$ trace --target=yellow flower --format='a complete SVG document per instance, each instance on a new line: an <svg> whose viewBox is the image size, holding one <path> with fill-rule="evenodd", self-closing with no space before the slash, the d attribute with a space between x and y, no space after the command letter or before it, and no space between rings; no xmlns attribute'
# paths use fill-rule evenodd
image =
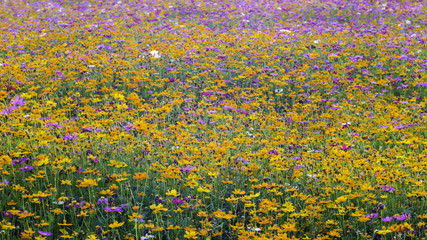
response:
<svg viewBox="0 0 427 240"><path fill-rule="evenodd" d="M281 209L282 211L287 212L294 212L295 210L295 208L291 202L287 202L282 206L285 207Z"/></svg>
<svg viewBox="0 0 427 240"><path fill-rule="evenodd" d="M217 211L213 213L215 217L223 219L227 219L228 220L234 218L232 217L236 217L236 215L230 214L225 213L227 212Z"/></svg>
<svg viewBox="0 0 427 240"><path fill-rule="evenodd" d="M348 197L346 196L341 196L339 197L334 201L338 204L346 201L347 201Z"/></svg>
<svg viewBox="0 0 427 240"><path fill-rule="evenodd" d="M378 234L381 235L385 235L392 232L393 231L386 229L383 225L382 230L377 231Z"/></svg>
<svg viewBox="0 0 427 240"><path fill-rule="evenodd" d="M76 186L79 187L87 187L98 186L98 185L96 181L92 179L88 179L84 178L84 180L80 182L80 184Z"/></svg>
<svg viewBox="0 0 427 240"><path fill-rule="evenodd" d="M8 230L12 230L16 228L16 227L9 222L7 224L3 224L2 227L2 229Z"/></svg>
<svg viewBox="0 0 427 240"><path fill-rule="evenodd" d="M168 209L163 207L163 206L160 202L160 204L156 206L155 204L151 205L150 208L151 209L152 209L154 214L157 214L161 212L162 211L167 211Z"/></svg>
<svg viewBox="0 0 427 240"><path fill-rule="evenodd" d="M93 234L89 235L86 239L87 240L99 240L99 238L97 238L95 234Z"/></svg>
<svg viewBox="0 0 427 240"><path fill-rule="evenodd" d="M31 229L25 230L23 231L25 232L21 232L21 238L24 239L32 239L33 235L34 235L35 231L30 228Z"/></svg>
<svg viewBox="0 0 427 240"><path fill-rule="evenodd" d="M119 223L116 221L114 223L110 224L109 225L110 228L118 228L122 226L122 224L123 226L125 222Z"/></svg>
<svg viewBox="0 0 427 240"><path fill-rule="evenodd" d="M7 155L4 155L0 156L0 167L3 165L7 164L11 164L12 163L12 159L8 156Z"/></svg>
<svg viewBox="0 0 427 240"><path fill-rule="evenodd" d="M0 91L0 101L4 99L8 96L8 93L5 91Z"/></svg>
<svg viewBox="0 0 427 240"><path fill-rule="evenodd" d="M194 231L186 231L184 237L188 239L195 239L199 238L197 236L198 234Z"/></svg>
<svg viewBox="0 0 427 240"><path fill-rule="evenodd" d="M166 194L166 195L176 197L180 195L175 189L171 189L173 190L169 190Z"/></svg>
<svg viewBox="0 0 427 240"><path fill-rule="evenodd" d="M58 104L50 100L49 99L46 103L46 106L49 107L56 107L57 105Z"/></svg>
<svg viewBox="0 0 427 240"><path fill-rule="evenodd" d="M209 189L201 187L200 186L197 190L198 192L205 193L210 193L211 191Z"/></svg>
<svg viewBox="0 0 427 240"><path fill-rule="evenodd" d="M357 221L362 222L366 222L370 220L371 220L371 219L364 216L362 216L358 218Z"/></svg>
<svg viewBox="0 0 427 240"><path fill-rule="evenodd" d="M239 195L244 195L245 193L245 191L239 189L235 189L233 192L234 194Z"/></svg>

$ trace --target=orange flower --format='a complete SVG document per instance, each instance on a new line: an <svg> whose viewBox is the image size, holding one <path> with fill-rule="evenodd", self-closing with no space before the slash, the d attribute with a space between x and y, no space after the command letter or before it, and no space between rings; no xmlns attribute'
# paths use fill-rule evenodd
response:
<svg viewBox="0 0 427 240"><path fill-rule="evenodd" d="M146 174L148 173L135 173L135 176L133 176L133 179L140 180L149 179L148 175Z"/></svg>

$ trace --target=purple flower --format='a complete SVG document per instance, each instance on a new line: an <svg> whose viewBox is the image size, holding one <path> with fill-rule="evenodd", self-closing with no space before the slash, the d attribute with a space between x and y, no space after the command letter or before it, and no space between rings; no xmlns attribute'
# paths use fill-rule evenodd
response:
<svg viewBox="0 0 427 240"><path fill-rule="evenodd" d="M103 197L102 196L99 200L98 198L97 204L99 205L104 204L108 204L108 199Z"/></svg>
<svg viewBox="0 0 427 240"><path fill-rule="evenodd" d="M177 198L173 198L173 201L171 201L175 204L182 204L186 202L182 199Z"/></svg>
<svg viewBox="0 0 427 240"><path fill-rule="evenodd" d="M225 104L224 109L232 110L235 108L231 106L226 106Z"/></svg>
<svg viewBox="0 0 427 240"><path fill-rule="evenodd" d="M2 211L3 215L6 217L13 218L13 214L10 213L3 210Z"/></svg>
<svg viewBox="0 0 427 240"><path fill-rule="evenodd" d="M368 218L373 219L379 216L379 214L378 213L374 213L370 214L369 213L365 216Z"/></svg>
<svg viewBox="0 0 427 240"><path fill-rule="evenodd" d="M16 107L20 107L24 105L25 103L24 98L19 96L20 95L16 95L14 99L12 99L10 103L16 106Z"/></svg>
<svg viewBox="0 0 427 240"><path fill-rule="evenodd" d="M35 168L32 166L27 165L25 166L21 168L20 167L21 172L25 172L33 170Z"/></svg>
<svg viewBox="0 0 427 240"><path fill-rule="evenodd" d="M88 127L86 128L82 128L82 132L91 132L94 130L92 128Z"/></svg>
<svg viewBox="0 0 427 240"><path fill-rule="evenodd" d="M128 126L124 126L124 130L127 131L129 131L133 129L134 125L134 124L128 122L127 125Z"/></svg>
<svg viewBox="0 0 427 240"><path fill-rule="evenodd" d="M51 234L53 233L49 232L38 231L39 234L43 236L48 236L53 235Z"/></svg>
<svg viewBox="0 0 427 240"><path fill-rule="evenodd" d="M112 208L108 206L103 209L107 212L123 212L122 207L112 207Z"/></svg>
<svg viewBox="0 0 427 240"><path fill-rule="evenodd" d="M342 150L346 151L351 149L351 146L346 146L344 143L341 147L341 151Z"/></svg>
<svg viewBox="0 0 427 240"><path fill-rule="evenodd" d="M269 151L268 150L268 154L277 155L279 155L278 151L274 149Z"/></svg>
<svg viewBox="0 0 427 240"><path fill-rule="evenodd" d="M3 182L0 182L0 186L4 185L5 186L9 184L9 182L6 178Z"/></svg>
<svg viewBox="0 0 427 240"><path fill-rule="evenodd" d="M181 171L185 172L189 172L196 168L196 166L186 165L186 167L182 168L181 167Z"/></svg>
<svg viewBox="0 0 427 240"><path fill-rule="evenodd" d="M72 140L77 138L78 136L78 134L68 134L64 136L63 135L63 140Z"/></svg>
<svg viewBox="0 0 427 240"><path fill-rule="evenodd" d="M236 109L236 111L242 114L247 115L248 113L244 110Z"/></svg>
<svg viewBox="0 0 427 240"><path fill-rule="evenodd" d="M83 201L80 203L76 203L75 206L77 208L81 208L85 205L83 204L87 201Z"/></svg>
<svg viewBox="0 0 427 240"><path fill-rule="evenodd" d="M388 186L382 186L382 189L387 192L392 192L396 189L394 187Z"/></svg>
<svg viewBox="0 0 427 240"><path fill-rule="evenodd" d="M3 112L0 112L3 115L12 113L12 112L25 104L23 98L18 95L16 95L14 99L12 99L9 105L9 107L6 107Z"/></svg>
<svg viewBox="0 0 427 240"><path fill-rule="evenodd" d="M246 164L250 163L249 162L249 161L239 157L239 158L236 159L236 162L242 162Z"/></svg>
<svg viewBox="0 0 427 240"><path fill-rule="evenodd" d="M410 213L407 213L403 214L399 216L400 215L395 215L395 219L398 221L404 221L411 217Z"/></svg>
<svg viewBox="0 0 427 240"><path fill-rule="evenodd" d="M388 217L382 218L383 223L384 222L389 222L393 220L393 217L392 217L386 216Z"/></svg>

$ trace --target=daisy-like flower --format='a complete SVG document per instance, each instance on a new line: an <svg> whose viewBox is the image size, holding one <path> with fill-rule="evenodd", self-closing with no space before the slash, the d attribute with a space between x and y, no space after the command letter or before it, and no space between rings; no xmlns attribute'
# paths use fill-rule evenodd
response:
<svg viewBox="0 0 427 240"><path fill-rule="evenodd" d="M153 50L149 53L153 56L152 57L156 58L160 58L162 56L160 56L158 51L154 50Z"/></svg>
<svg viewBox="0 0 427 240"><path fill-rule="evenodd" d="M51 236L52 234L53 233L49 232L38 231L39 234L43 236Z"/></svg>
<svg viewBox="0 0 427 240"><path fill-rule="evenodd" d="M125 222L119 223L116 221L114 223L110 224L109 225L110 228L118 228L124 225Z"/></svg>

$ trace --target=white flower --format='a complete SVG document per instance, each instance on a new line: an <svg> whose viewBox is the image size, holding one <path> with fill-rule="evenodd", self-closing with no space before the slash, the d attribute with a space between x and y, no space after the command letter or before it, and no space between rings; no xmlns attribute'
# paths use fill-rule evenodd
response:
<svg viewBox="0 0 427 240"><path fill-rule="evenodd" d="M145 240L148 239L156 237L154 235L150 235L146 234L145 236L141 237L141 240Z"/></svg>
<svg viewBox="0 0 427 240"><path fill-rule="evenodd" d="M314 44L316 44L320 43L320 40L316 40L315 39Z"/></svg>
<svg viewBox="0 0 427 240"><path fill-rule="evenodd" d="M291 31L290 30L282 29L278 31L281 31L279 32L291 33Z"/></svg>
<svg viewBox="0 0 427 240"><path fill-rule="evenodd" d="M154 50L149 53L155 58L160 58L159 52L155 50Z"/></svg>
<svg viewBox="0 0 427 240"><path fill-rule="evenodd" d="M411 21L407 20L404 22L407 24L411 24Z"/></svg>
<svg viewBox="0 0 427 240"><path fill-rule="evenodd" d="M282 93L283 91L283 89L275 89L275 93Z"/></svg>
<svg viewBox="0 0 427 240"><path fill-rule="evenodd" d="M316 176L316 175L307 174L307 176L310 178L314 178L312 179L318 180Z"/></svg>

